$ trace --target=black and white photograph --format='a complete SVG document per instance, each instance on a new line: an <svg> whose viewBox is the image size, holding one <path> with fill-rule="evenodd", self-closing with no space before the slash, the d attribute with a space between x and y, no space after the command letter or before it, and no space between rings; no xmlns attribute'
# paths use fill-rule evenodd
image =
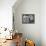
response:
<svg viewBox="0 0 46 46"><path fill-rule="evenodd" d="M22 17L22 23L24 24L28 24L35 23L35 15L33 14L23 14Z"/></svg>

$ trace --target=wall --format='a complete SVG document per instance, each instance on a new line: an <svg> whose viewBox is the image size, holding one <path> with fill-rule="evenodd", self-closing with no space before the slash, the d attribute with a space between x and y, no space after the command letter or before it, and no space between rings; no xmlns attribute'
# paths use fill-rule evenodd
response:
<svg viewBox="0 0 46 46"><path fill-rule="evenodd" d="M15 23L15 29L19 30L18 31L18 32L22 32L25 39L26 38L31 39L35 41L36 45L37 46L41 46L41 36L40 31L41 33L40 20L40 13L41 9L40 11L41 7L40 0L24 0L20 3L21 4L16 7L13 7L14 18L15 20L14 25ZM22 14L27 14L25 13L30 14L35 14L35 24L22 24ZM16 6L15 4L14 6Z"/></svg>
<svg viewBox="0 0 46 46"><path fill-rule="evenodd" d="M13 4L17 1L15 0L0 0L0 27L6 27L10 29L12 28L12 8Z"/></svg>
<svg viewBox="0 0 46 46"><path fill-rule="evenodd" d="M41 36L42 46L46 46L46 0L42 0L41 3L41 17L40 15L41 21L40 20L41 23Z"/></svg>

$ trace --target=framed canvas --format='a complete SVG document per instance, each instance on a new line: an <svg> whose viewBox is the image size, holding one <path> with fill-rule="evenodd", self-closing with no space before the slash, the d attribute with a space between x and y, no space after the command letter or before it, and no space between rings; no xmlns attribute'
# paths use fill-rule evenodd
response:
<svg viewBox="0 0 46 46"><path fill-rule="evenodd" d="M33 14L23 14L22 17L22 24L34 24L35 22L35 15Z"/></svg>

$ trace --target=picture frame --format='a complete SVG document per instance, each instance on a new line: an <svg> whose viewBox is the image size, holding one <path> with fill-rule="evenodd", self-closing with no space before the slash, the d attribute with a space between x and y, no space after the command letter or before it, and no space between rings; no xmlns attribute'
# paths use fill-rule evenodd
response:
<svg viewBox="0 0 46 46"><path fill-rule="evenodd" d="M34 24L35 22L35 14L22 14L22 24Z"/></svg>

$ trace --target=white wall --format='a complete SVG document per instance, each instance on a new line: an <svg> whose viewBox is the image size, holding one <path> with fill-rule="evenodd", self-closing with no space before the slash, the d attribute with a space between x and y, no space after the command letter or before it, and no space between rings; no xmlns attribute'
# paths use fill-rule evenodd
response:
<svg viewBox="0 0 46 46"><path fill-rule="evenodd" d="M41 20L41 36L42 40L41 38L42 42L42 46L46 46L46 0L42 0L41 3L41 18L40 16Z"/></svg>
<svg viewBox="0 0 46 46"><path fill-rule="evenodd" d="M6 27L10 29L12 28L12 7L16 1L17 0L0 0L0 27Z"/></svg>
<svg viewBox="0 0 46 46"><path fill-rule="evenodd" d="M15 7L13 8L14 12L13 10L15 18L15 28L19 31L17 32L22 32L23 33L25 38L28 37L26 38L31 39L35 41L36 45L37 46L42 46L40 45L41 43L40 39L41 41L40 35L41 37L40 31L41 33L40 22L40 13L41 9L40 11L41 7L40 0L22 0L24 1L20 3L20 6L19 4L17 8ZM35 24L22 24L22 14L27 14L25 13L30 14L35 14ZM15 5L14 4L14 6L15 6Z"/></svg>

